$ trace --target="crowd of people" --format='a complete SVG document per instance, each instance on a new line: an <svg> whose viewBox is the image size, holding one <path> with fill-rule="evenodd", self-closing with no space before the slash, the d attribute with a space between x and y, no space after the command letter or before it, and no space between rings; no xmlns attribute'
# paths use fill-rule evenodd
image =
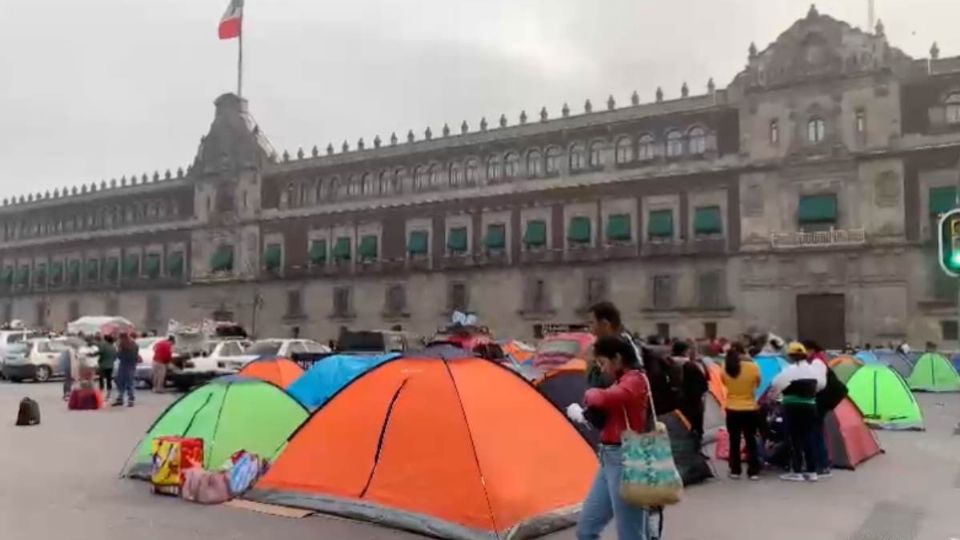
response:
<svg viewBox="0 0 960 540"><path fill-rule="evenodd" d="M583 403L571 405L566 412L573 421L589 425L600 433L600 469L584 503L576 534L579 540L599 540L602 531L612 520L619 540L647 540L663 538L663 515L655 509L632 506L621 496L620 485L623 468L622 439L626 430L642 433L651 430L658 415L678 410L687 420L698 445L704 434L705 395L709 390L710 373L700 354L701 344L677 340L667 344L655 339L639 340L624 329L618 309L608 301L591 306L591 332L597 337L587 369L588 388ZM745 445L747 479L759 481L762 464L760 446L761 433L767 431L767 412L775 408L784 428L787 472L780 475L781 480L814 482L831 474L824 432L824 417L846 397L846 388L829 369L825 352L816 342L783 342L746 336L736 341L713 341L705 345L711 356L723 356L722 384L727 388L726 423L730 445L728 477L737 480L743 478L741 445ZM756 398L761 382L761 371L751 358L764 352L785 353L790 363L774 379L762 402Z"/></svg>
<svg viewBox="0 0 960 540"><path fill-rule="evenodd" d="M89 338L80 337L88 346L88 355L95 358L95 372L90 370L81 357L80 348L64 347L59 356L60 369L65 373L63 385L63 399L67 402L76 383L91 382L95 379L100 392L104 394L106 401L110 402L116 387L116 395L111 405L117 407L134 407L136 397L136 369L140 359L140 350L133 333L119 333L116 337L112 335L96 335ZM173 359L174 336L170 336L157 342L153 348L152 377L152 388L155 393L164 392L168 367Z"/></svg>

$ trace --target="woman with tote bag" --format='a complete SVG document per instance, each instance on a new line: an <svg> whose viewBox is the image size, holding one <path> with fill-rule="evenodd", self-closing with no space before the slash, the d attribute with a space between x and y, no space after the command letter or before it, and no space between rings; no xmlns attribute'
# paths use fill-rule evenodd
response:
<svg viewBox="0 0 960 540"><path fill-rule="evenodd" d="M604 529L612 519L615 523L618 540L648 540L649 513L647 507L631 504L621 494L621 484L624 472L624 434L644 433L651 424L649 384L645 376L639 369L639 363L634 348L619 336L600 337L594 345L594 356L602 372L616 382L607 389L593 388L588 390L585 396L586 408L602 410L607 416L600 437L599 457L601 466L594 483L584 503L576 534L578 540L598 540Z"/></svg>

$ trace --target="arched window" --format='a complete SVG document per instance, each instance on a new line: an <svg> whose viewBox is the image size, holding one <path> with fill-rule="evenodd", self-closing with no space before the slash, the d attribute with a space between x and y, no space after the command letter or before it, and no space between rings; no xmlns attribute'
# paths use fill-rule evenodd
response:
<svg viewBox="0 0 960 540"><path fill-rule="evenodd" d="M688 144L690 153L694 155L703 155L706 151L706 133L704 129L700 127L693 127L688 133Z"/></svg>
<svg viewBox="0 0 960 540"><path fill-rule="evenodd" d="M363 195L367 196L371 196L377 194L378 188L377 184L374 181L373 175L369 173L363 174L362 187L362 191Z"/></svg>
<svg viewBox="0 0 960 540"><path fill-rule="evenodd" d="M825 121L821 118L815 117L808 120L807 131L807 138L809 143L818 143L822 141L825 135Z"/></svg>
<svg viewBox="0 0 960 540"><path fill-rule="evenodd" d="M379 173L378 184L379 182L379 190L381 194L387 194L391 193L392 189L392 185L389 171L384 170Z"/></svg>
<svg viewBox="0 0 960 540"><path fill-rule="evenodd" d="M960 123L960 92L952 93L948 95L945 101L946 111L946 121L951 124L956 124Z"/></svg>
<svg viewBox="0 0 960 540"><path fill-rule="evenodd" d="M422 191L428 189L430 180L429 170L426 166L421 166L416 169L415 173L414 184L414 189L417 191Z"/></svg>
<svg viewBox="0 0 960 540"><path fill-rule="evenodd" d="M678 131L672 131L667 134L666 151L668 157L680 157L683 153L683 135Z"/></svg>
<svg viewBox="0 0 960 540"><path fill-rule="evenodd" d="M480 166L478 160L472 158L466 161L466 181L467 185L475 185L479 180L479 170Z"/></svg>
<svg viewBox="0 0 960 540"><path fill-rule="evenodd" d="M633 148L631 138L624 136L618 139L616 145L616 163L621 164L627 163L633 160Z"/></svg>
<svg viewBox="0 0 960 540"><path fill-rule="evenodd" d="M348 196L354 197L359 196L362 192L362 185L360 179L358 175L350 175L348 183Z"/></svg>
<svg viewBox="0 0 960 540"><path fill-rule="evenodd" d="M569 160L570 164L570 171L575 172L583 170L585 166L586 156L586 148L581 144L577 143L571 147Z"/></svg>
<svg viewBox="0 0 960 540"><path fill-rule="evenodd" d="M280 196L279 205L281 209L287 208L293 206L292 200L294 191L294 188L292 184L288 184L281 193ZM210 211L209 199L208 197L208 211Z"/></svg>
<svg viewBox="0 0 960 540"><path fill-rule="evenodd" d="M326 200L329 190L327 189L329 182L322 179L317 179L315 186L315 200L318 204Z"/></svg>
<svg viewBox="0 0 960 540"><path fill-rule="evenodd" d="M656 154L655 141L652 135L648 134L642 134L638 140L638 147L637 156L639 160L650 160L655 158Z"/></svg>
<svg viewBox="0 0 960 540"><path fill-rule="evenodd" d="M526 168L528 176L537 177L542 176L543 172L543 156L541 152L537 150L533 150L527 153L527 161Z"/></svg>
<svg viewBox="0 0 960 540"><path fill-rule="evenodd" d="M430 186L434 188L438 188L445 185L444 169L442 165L436 163L432 165L430 172Z"/></svg>
<svg viewBox="0 0 960 540"><path fill-rule="evenodd" d="M326 200L335 200L342 195L342 182L340 178L335 176L329 180L328 187L326 191Z"/></svg>
<svg viewBox="0 0 960 540"><path fill-rule="evenodd" d="M603 166L602 149L603 151L603 142L597 141L592 143L590 147L589 160L589 164L591 168L599 168Z"/></svg>
<svg viewBox="0 0 960 540"><path fill-rule="evenodd" d="M506 178L514 178L520 175L520 160L519 155L515 152L510 152L505 156L504 163L504 174Z"/></svg>
<svg viewBox="0 0 960 540"><path fill-rule="evenodd" d="M562 156L562 150L558 147L549 147L546 152L546 173L549 175L559 174L560 172Z"/></svg>
<svg viewBox="0 0 960 540"><path fill-rule="evenodd" d="M463 185L464 181L464 171L463 166L460 162L456 162L450 165L450 170L449 174L450 180L450 184L453 186L459 186Z"/></svg>
<svg viewBox="0 0 960 540"><path fill-rule="evenodd" d="M300 183L299 206L307 206L309 203L311 188L311 186L308 181L304 181Z"/></svg>
<svg viewBox="0 0 960 540"><path fill-rule="evenodd" d="M501 170L501 162L499 156L492 156L488 159L487 166L487 180L495 181L501 178L502 171Z"/></svg>
<svg viewBox="0 0 960 540"><path fill-rule="evenodd" d="M351 186L352 177L348 177L343 179L338 182L337 187L336 197L340 199L347 198L350 194L352 189Z"/></svg>
<svg viewBox="0 0 960 540"><path fill-rule="evenodd" d="M398 194L404 192L404 186L407 181L408 174L406 168L397 168L394 172L392 180L393 184L393 192Z"/></svg>

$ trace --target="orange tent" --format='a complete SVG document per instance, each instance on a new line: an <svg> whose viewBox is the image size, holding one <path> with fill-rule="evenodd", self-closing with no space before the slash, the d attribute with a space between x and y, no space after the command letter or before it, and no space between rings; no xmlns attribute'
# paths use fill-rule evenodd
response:
<svg viewBox="0 0 960 540"><path fill-rule="evenodd" d="M510 355L519 363L523 363L532 359L535 355L536 349L522 342L516 340L512 340L501 344L501 347L504 353Z"/></svg>
<svg viewBox="0 0 960 540"><path fill-rule="evenodd" d="M336 397L319 410L290 438L287 447L247 497L262 502L299 507L376 522L436 537L464 540L527 537L532 532L544 534L573 524L597 470L596 456L568 420L521 377L496 363L474 358L451 360L399 358L382 364L348 385Z"/></svg>
<svg viewBox="0 0 960 540"><path fill-rule="evenodd" d="M304 373L303 369L291 360L284 358L274 358L270 359L255 360L249 363L239 372L239 375L253 378L257 378L272 383L281 388L286 389Z"/></svg>
<svg viewBox="0 0 960 540"><path fill-rule="evenodd" d="M861 366L864 365L864 362L857 358L850 356L846 355L842 355L834 358L829 361L829 366L832 368L837 366L841 364L848 363Z"/></svg>
<svg viewBox="0 0 960 540"><path fill-rule="evenodd" d="M725 409L727 401L727 396L728 392L726 387L723 382L722 375L723 368L719 365L714 363L706 363L708 374L708 383L709 391L719 403L721 408Z"/></svg>

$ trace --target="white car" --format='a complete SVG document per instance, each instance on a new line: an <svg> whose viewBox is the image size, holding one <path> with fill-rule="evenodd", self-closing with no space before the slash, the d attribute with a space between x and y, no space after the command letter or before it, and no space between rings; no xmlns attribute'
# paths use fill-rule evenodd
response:
<svg viewBox="0 0 960 540"><path fill-rule="evenodd" d="M91 350L81 341L73 340L69 338L58 339L48 338L35 338L27 341L18 347L10 347L4 360L3 371L6 378L14 382L20 382L28 379L37 382L46 382L55 377L60 377L66 375L60 363L60 354L66 349L73 348L80 357L81 362L90 367L95 366L96 360L90 356Z"/></svg>
<svg viewBox="0 0 960 540"><path fill-rule="evenodd" d="M14 350L14 356L19 355L25 349L24 342L29 339L40 337L39 333L35 331L20 329L12 329L10 330L0 330L0 369L2 369L2 363L6 359L8 351Z"/></svg>
<svg viewBox="0 0 960 540"><path fill-rule="evenodd" d="M219 367L224 370L239 371L248 363L260 358L293 358L293 354L304 353L327 353L332 352L330 348L315 341L306 339L263 339L255 342L244 351L242 356L228 358L221 361Z"/></svg>
<svg viewBox="0 0 960 540"><path fill-rule="evenodd" d="M222 375L228 374L232 371L224 370L221 364L242 355L245 348L250 345L249 341L234 339L210 341L207 345L207 350L198 355L194 355L180 362L181 366L174 366L168 373L168 381L172 382L178 389L184 390L203 383Z"/></svg>

